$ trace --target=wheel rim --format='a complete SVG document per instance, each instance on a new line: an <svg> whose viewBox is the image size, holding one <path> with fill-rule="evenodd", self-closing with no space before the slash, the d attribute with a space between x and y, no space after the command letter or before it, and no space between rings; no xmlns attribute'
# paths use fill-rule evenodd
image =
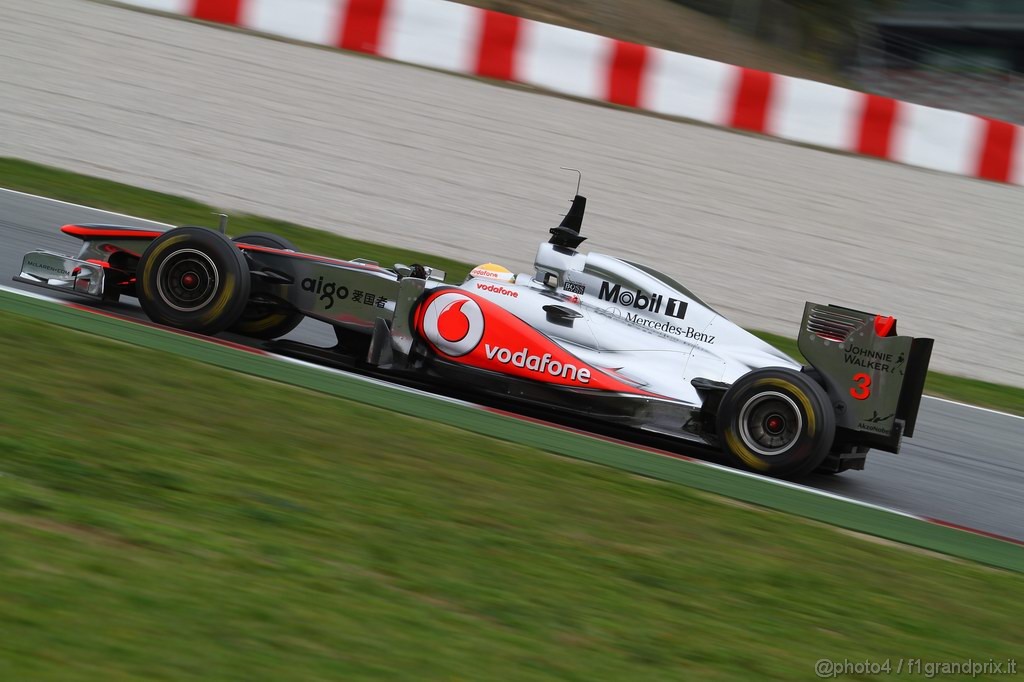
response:
<svg viewBox="0 0 1024 682"><path fill-rule="evenodd" d="M157 292L165 304L181 312L191 312L201 309L212 301L216 295L219 287L219 271L210 257L196 249L183 249L173 253L160 263L156 276Z"/></svg>
<svg viewBox="0 0 1024 682"><path fill-rule="evenodd" d="M739 420L740 436L746 446L761 456L770 457L781 455L789 450L797 441L802 430L803 422L801 413L793 399L782 393L773 391L758 394L748 399L740 411Z"/></svg>

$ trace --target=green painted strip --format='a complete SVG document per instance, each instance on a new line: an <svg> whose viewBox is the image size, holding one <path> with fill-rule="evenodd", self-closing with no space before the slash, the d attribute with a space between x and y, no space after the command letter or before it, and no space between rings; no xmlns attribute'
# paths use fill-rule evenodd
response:
<svg viewBox="0 0 1024 682"><path fill-rule="evenodd" d="M514 418L291 363L159 329L112 318L46 301L0 291L0 310L124 342L185 357L208 364L312 390L554 453L686 486L906 544L1024 573L1024 547L990 538L776 484L763 479L749 477Z"/></svg>

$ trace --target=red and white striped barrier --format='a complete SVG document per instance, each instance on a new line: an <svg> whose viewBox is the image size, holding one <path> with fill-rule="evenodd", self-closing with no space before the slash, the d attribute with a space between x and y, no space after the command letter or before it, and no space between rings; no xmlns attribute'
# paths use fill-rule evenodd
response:
<svg viewBox="0 0 1024 682"><path fill-rule="evenodd" d="M292 39L351 50L449 71L518 82L573 96L613 103L814 145L891 160L915 166L1001 182L1024 184L1024 133L1018 125L968 114L932 108L807 80L754 70L609 38L442 0L123 0L127 4L255 30Z"/></svg>

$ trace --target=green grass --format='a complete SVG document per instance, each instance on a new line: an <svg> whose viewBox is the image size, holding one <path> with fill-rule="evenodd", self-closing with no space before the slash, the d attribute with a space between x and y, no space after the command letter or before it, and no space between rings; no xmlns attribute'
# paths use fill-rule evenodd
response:
<svg viewBox="0 0 1024 682"><path fill-rule="evenodd" d="M0 622L0 679L21 680L549 679L700 680L808 679L817 658L1005 659L1019 654L1024 577L855 537L782 514L731 504L712 496L561 458L443 426L0 313Z"/></svg>
<svg viewBox="0 0 1024 682"><path fill-rule="evenodd" d="M60 200L176 225L198 225L216 227L218 219L214 214L220 210L194 201L6 157L0 157L0 187L46 196ZM324 231L257 216L232 214L229 223L230 233L237 235L255 231L272 232L290 239L302 251L345 258L364 257L389 265L396 263L427 263L446 271L460 282L472 267L454 260L352 239Z"/></svg>
<svg viewBox="0 0 1024 682"><path fill-rule="evenodd" d="M70 202L178 225L188 224L215 225L214 208L186 199L5 157L0 157L0 187L43 195ZM449 281L461 281L472 266L455 260L348 238L324 231L256 216L236 215L231 218L231 231L235 234L254 231L274 232L288 238L304 251L343 258L365 257L384 263L426 263L445 270L449 275ZM939 373L930 372L925 391L933 395L1024 415L1024 389ZM800 357L793 339L755 330L757 335L795 357Z"/></svg>
<svg viewBox="0 0 1024 682"><path fill-rule="evenodd" d="M428 394L408 393L383 383L369 383L351 374L324 372L313 365L286 363L273 357L253 353L150 326L96 314L83 309L0 291L0 311L126 344L322 394L491 438L697 490L931 551L1024 574L1024 548L1019 545L816 494L808 489L783 487L771 480L687 462L588 435L432 397Z"/></svg>

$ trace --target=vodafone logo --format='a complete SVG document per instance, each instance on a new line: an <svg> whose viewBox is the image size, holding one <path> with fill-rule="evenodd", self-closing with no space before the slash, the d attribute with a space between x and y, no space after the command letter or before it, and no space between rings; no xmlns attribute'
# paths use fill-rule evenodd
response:
<svg viewBox="0 0 1024 682"><path fill-rule="evenodd" d="M532 372L568 379L570 381L589 384L591 379L590 368L579 368L574 364L568 362L564 363L552 358L552 353L546 353L542 355L532 354L529 348L525 347L518 352L514 352L507 348L485 344L485 353L488 360L496 360L502 364L510 364L518 368L525 368Z"/></svg>
<svg viewBox="0 0 1024 682"><path fill-rule="evenodd" d="M479 290L496 293L514 298L518 298L518 292L504 287L503 286L486 283L477 283L476 288Z"/></svg>
<svg viewBox="0 0 1024 682"><path fill-rule="evenodd" d="M499 265L492 263L488 263L476 267L470 272L470 276L476 278L485 278L510 283L514 281L515 275L507 269Z"/></svg>
<svg viewBox="0 0 1024 682"><path fill-rule="evenodd" d="M484 320L482 312L478 304L467 296L456 293L446 293L434 298L429 304L423 316L423 332L427 339L438 349L447 355L456 357L468 354L480 343L484 330Z"/></svg>

